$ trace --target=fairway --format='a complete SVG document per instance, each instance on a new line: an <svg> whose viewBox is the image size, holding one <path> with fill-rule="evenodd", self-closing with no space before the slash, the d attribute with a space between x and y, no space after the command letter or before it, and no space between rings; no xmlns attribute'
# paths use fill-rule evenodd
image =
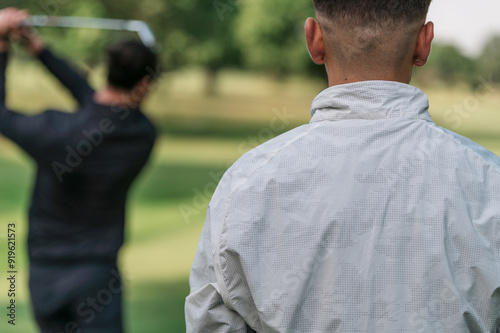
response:
<svg viewBox="0 0 500 333"><path fill-rule="evenodd" d="M200 71L191 70L167 75L144 109L154 119L161 134L151 161L133 188L128 213L126 244L121 252L120 263L126 287L125 316L129 333L184 332L184 300L189 292L188 277L210 197L224 171L241 155L253 147L287 130L308 122L310 102L323 87L322 82L296 78L281 82L266 77L227 71L218 80L219 96L207 97L201 94L202 86ZM35 333L36 329L31 317L27 285L28 267L26 251L27 212L34 171L33 163L10 142L0 137L0 244L4 248L7 224L15 222L17 227L19 287L16 327L7 327L4 319L0 323L0 332ZM457 131L500 155L500 132L497 127L500 122L500 93L496 90L480 101L478 107L466 113L453 111L455 106L470 102L475 92L466 90L438 88L424 88L430 97L431 114L438 124ZM32 112L48 107L71 109L72 102L37 66L31 64L22 68L16 67L23 73L30 71L31 80L20 74L8 82L15 88L10 90L9 102L11 106ZM5 310L7 283L2 277L0 284L0 307ZM5 251L1 248L0 271L6 272Z"/></svg>

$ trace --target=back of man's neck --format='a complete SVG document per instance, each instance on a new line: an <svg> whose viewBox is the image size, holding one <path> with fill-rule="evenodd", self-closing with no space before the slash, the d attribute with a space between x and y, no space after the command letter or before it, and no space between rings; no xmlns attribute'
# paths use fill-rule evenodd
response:
<svg viewBox="0 0 500 333"><path fill-rule="evenodd" d="M374 65L366 68L362 66L358 66L354 68L351 66L343 67L332 62L326 64L329 82L329 86L333 86L337 85L368 81L391 81L409 84L412 74L412 66L407 66L399 69L395 69L385 66L386 67Z"/></svg>
<svg viewBox="0 0 500 333"><path fill-rule="evenodd" d="M329 75L329 86L333 86L352 83L368 81L391 81L409 84L411 79L411 75L405 74L407 75L392 75L388 73L387 74L373 75L364 75L356 73L347 73L343 74L341 73L337 73L333 75Z"/></svg>
<svg viewBox="0 0 500 333"><path fill-rule="evenodd" d="M124 106L130 108L138 108L142 101L135 97L129 92L108 86L100 91L97 91L94 95L94 102L101 105L116 106Z"/></svg>

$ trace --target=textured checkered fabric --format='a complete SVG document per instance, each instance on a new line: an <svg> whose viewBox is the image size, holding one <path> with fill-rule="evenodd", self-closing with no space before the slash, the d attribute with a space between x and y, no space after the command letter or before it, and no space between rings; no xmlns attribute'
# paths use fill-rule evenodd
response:
<svg viewBox="0 0 500 333"><path fill-rule="evenodd" d="M246 325L258 332L385 332L495 332L500 322L500 158L469 140L435 125L428 113L428 100L425 94L411 86L394 82L371 81L331 87L319 94L312 106L313 121L264 144L246 154L230 168L221 181L211 201L190 278L191 292L186 301L187 332L247 332Z"/></svg>

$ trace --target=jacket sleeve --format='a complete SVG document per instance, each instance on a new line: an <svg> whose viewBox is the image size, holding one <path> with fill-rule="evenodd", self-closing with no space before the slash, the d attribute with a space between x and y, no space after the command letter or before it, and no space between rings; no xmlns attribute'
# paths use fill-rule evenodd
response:
<svg viewBox="0 0 500 333"><path fill-rule="evenodd" d="M94 91L85 78L67 63L67 62L56 56L48 49L45 49L37 56L44 65L71 93L80 105L84 104L87 100L93 96Z"/></svg>
<svg viewBox="0 0 500 333"><path fill-rule="evenodd" d="M47 135L47 124L49 120L48 113L45 113L34 116L27 116L6 108L6 93L5 89L6 83L5 75L8 59L8 53L0 53L0 133L15 142L29 154L35 158L42 153L40 149Z"/></svg>
<svg viewBox="0 0 500 333"><path fill-rule="evenodd" d="M0 55L0 108L4 108L5 107L6 99L6 77L5 79L7 65L8 57L8 53L6 52L1 52Z"/></svg>
<svg viewBox="0 0 500 333"><path fill-rule="evenodd" d="M211 234L211 223L217 222L211 220L209 210L207 217L198 246L190 278L190 283L191 291L186 300L185 308L187 333L210 333L214 332L223 333L247 333L247 326L242 317L236 312L228 308L225 304L219 290L218 283L214 268L213 252L214 244Z"/></svg>

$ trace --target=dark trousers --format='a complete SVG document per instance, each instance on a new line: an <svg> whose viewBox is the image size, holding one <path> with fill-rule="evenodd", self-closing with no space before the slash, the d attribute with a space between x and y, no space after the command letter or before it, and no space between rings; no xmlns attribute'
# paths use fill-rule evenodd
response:
<svg viewBox="0 0 500 333"><path fill-rule="evenodd" d="M122 314L122 286L120 276L116 266L102 265L90 263L86 264L76 264L62 265L31 263L30 268L30 279L29 284L34 314L42 333L123 333Z"/></svg>

